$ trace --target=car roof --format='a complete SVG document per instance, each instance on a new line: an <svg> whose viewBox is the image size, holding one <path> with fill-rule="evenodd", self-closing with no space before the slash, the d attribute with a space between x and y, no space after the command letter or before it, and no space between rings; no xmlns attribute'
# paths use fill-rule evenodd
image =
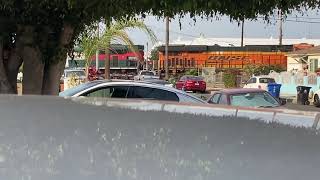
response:
<svg viewBox="0 0 320 180"><path fill-rule="evenodd" d="M159 84L151 81L152 82L145 81L141 81L123 80L97 80L95 81L87 82L87 84L91 84L91 82L95 86L103 84L108 85L108 84L117 85L131 85L142 86L140 85L146 86L151 88L155 88L170 91L176 93L177 93L194 98L203 102L206 102L201 99L195 96L189 94L185 92L172 87L164 86L163 84Z"/></svg>
<svg viewBox="0 0 320 180"><path fill-rule="evenodd" d="M220 90L219 92L227 94L238 94L247 93L262 92L266 92L266 91L261 89L247 88L237 88L233 89L228 89Z"/></svg>

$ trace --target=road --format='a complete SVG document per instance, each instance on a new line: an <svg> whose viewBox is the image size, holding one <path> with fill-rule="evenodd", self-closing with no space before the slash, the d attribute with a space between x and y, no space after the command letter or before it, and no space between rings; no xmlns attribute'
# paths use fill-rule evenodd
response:
<svg viewBox="0 0 320 180"><path fill-rule="evenodd" d="M295 110L306 111L313 111L320 112L320 108L317 108L311 105L307 106L290 103L287 103L284 107L288 108L289 109ZM189 93L195 96L205 100L209 98L211 94L205 94L193 93Z"/></svg>

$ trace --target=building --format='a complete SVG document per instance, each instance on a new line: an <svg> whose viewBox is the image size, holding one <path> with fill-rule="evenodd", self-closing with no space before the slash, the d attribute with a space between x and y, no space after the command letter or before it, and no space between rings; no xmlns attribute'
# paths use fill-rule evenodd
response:
<svg viewBox="0 0 320 180"><path fill-rule="evenodd" d="M307 69L310 72L315 72L320 69L320 46L316 46L311 48L300 50L288 53L287 64L287 69L288 71L293 70L298 70L298 71Z"/></svg>

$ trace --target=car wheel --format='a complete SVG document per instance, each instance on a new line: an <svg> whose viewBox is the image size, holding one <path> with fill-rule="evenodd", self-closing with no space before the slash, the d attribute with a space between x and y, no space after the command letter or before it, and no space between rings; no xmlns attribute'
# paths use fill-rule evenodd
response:
<svg viewBox="0 0 320 180"><path fill-rule="evenodd" d="M320 100L318 95L316 94L314 97L314 106L316 107L320 107Z"/></svg>

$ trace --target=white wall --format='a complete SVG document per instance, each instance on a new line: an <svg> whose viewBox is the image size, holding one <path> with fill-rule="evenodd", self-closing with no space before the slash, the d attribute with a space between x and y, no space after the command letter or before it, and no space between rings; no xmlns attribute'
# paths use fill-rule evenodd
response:
<svg viewBox="0 0 320 180"><path fill-rule="evenodd" d="M297 59L290 57L288 57L287 60L287 71L290 71L294 69L299 70L303 70L303 64L297 61Z"/></svg>

